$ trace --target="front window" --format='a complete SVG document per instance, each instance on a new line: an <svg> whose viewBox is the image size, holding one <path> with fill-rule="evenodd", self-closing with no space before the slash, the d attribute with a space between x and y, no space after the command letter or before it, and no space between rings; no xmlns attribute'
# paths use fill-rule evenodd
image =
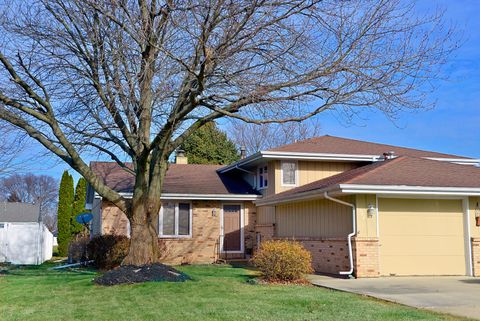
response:
<svg viewBox="0 0 480 321"><path fill-rule="evenodd" d="M159 223L159 233L161 237L191 237L191 222L192 218L191 211L191 203L185 203L163 202L160 212Z"/></svg>
<svg viewBox="0 0 480 321"><path fill-rule="evenodd" d="M263 165L258 168L258 188L261 189L268 187L268 169L266 165Z"/></svg>
<svg viewBox="0 0 480 321"><path fill-rule="evenodd" d="M282 185L285 186L296 186L297 184L297 162L293 161L282 161L281 165L282 179Z"/></svg>

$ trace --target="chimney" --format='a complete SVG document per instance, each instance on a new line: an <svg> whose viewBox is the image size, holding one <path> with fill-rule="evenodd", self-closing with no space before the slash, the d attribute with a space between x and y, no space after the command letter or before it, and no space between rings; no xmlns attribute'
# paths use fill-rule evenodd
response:
<svg viewBox="0 0 480 321"><path fill-rule="evenodd" d="M242 145L240 149L240 158L242 159L246 158L246 147Z"/></svg>
<svg viewBox="0 0 480 321"><path fill-rule="evenodd" d="M383 153L383 156L385 160L391 159L394 158L395 154L394 156L395 152L394 151L391 151Z"/></svg>
<svg viewBox="0 0 480 321"><path fill-rule="evenodd" d="M188 164L188 159L186 155L185 156L185 151L181 149L179 149L176 151L175 162L177 164Z"/></svg>

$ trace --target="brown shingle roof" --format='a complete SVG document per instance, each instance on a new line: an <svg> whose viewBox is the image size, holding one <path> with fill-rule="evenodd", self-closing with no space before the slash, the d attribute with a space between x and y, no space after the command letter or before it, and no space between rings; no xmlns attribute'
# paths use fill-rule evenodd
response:
<svg viewBox="0 0 480 321"><path fill-rule="evenodd" d="M365 166L360 167L323 179L286 191L264 199L263 201L274 201L289 197L300 196L305 193L317 190L320 191L342 184L375 185L384 185L426 187L449 187L472 188L480 188L480 168L470 165L462 165L446 162L406 156L402 156L389 160L376 162Z"/></svg>
<svg viewBox="0 0 480 321"><path fill-rule="evenodd" d="M438 158L466 158L466 157L447 154L428 151L383 144L375 143L326 135L324 136L316 137L271 149L268 151L285 152L295 152L316 153L339 154L366 155L382 155L386 152L394 151L397 156L427 157Z"/></svg>
<svg viewBox="0 0 480 321"><path fill-rule="evenodd" d="M240 178L234 178L226 174L220 174L216 171L223 166L216 165L178 164L170 164L165 177L162 193L189 194L235 194L256 195L257 193L244 181ZM117 163L109 162L92 162L90 166L96 174L102 177L107 186L119 192L129 193L133 191L134 183L134 176L120 167ZM131 168L132 164L126 164Z"/></svg>

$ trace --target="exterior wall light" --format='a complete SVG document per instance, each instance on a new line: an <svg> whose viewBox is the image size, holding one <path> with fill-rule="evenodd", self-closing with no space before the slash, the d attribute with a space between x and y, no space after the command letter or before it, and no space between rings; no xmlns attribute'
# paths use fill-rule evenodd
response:
<svg viewBox="0 0 480 321"><path fill-rule="evenodd" d="M375 206L371 204L368 204L367 211L367 217L372 218L374 215L376 211Z"/></svg>

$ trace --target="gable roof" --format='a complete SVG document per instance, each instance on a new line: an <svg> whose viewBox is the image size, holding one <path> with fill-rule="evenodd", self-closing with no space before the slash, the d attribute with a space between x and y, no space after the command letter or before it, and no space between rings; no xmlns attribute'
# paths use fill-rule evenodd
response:
<svg viewBox="0 0 480 321"><path fill-rule="evenodd" d="M327 191L337 191L341 193L347 193L355 188L364 190L387 187L391 190L402 190L406 193L423 188L443 190L467 195L472 192L480 194L480 168L469 165L463 165L421 158L405 156L401 156L393 159L377 162L357 168L282 192L257 202L261 205L296 199L311 194L317 194Z"/></svg>
<svg viewBox="0 0 480 321"><path fill-rule="evenodd" d="M219 172L224 173L236 169L253 167L268 160L292 159L316 161L340 161L368 163L382 159L384 153L393 152L395 157L402 156L418 157L427 158L461 164L475 164L480 163L480 159L476 159L467 157L403 147L357 140L326 135L304 140L263 151L260 151L223 168L219 169Z"/></svg>
<svg viewBox="0 0 480 321"><path fill-rule="evenodd" d="M40 222L41 219L40 214L40 206L38 205L26 203L2 202L0 204L0 222Z"/></svg>
<svg viewBox="0 0 480 321"><path fill-rule="evenodd" d="M441 158L468 159L467 157L435 152L403 147L344 138L326 135L308 139L268 150L271 152L291 152L312 153L335 154L368 155L383 155L383 153L393 151L396 156L407 156L418 157Z"/></svg>
<svg viewBox="0 0 480 321"><path fill-rule="evenodd" d="M238 195L250 195L255 196L259 194L246 182L241 179L235 179L227 174L220 174L216 171L223 166L219 165L179 164L169 164L162 190L162 194L196 194L229 195L233 194ZM125 193L132 193L134 188L134 176L130 173L120 167L117 163L111 162L92 162L90 165L94 172L101 177L106 185L118 192ZM127 166L132 168L132 164L128 163Z"/></svg>

